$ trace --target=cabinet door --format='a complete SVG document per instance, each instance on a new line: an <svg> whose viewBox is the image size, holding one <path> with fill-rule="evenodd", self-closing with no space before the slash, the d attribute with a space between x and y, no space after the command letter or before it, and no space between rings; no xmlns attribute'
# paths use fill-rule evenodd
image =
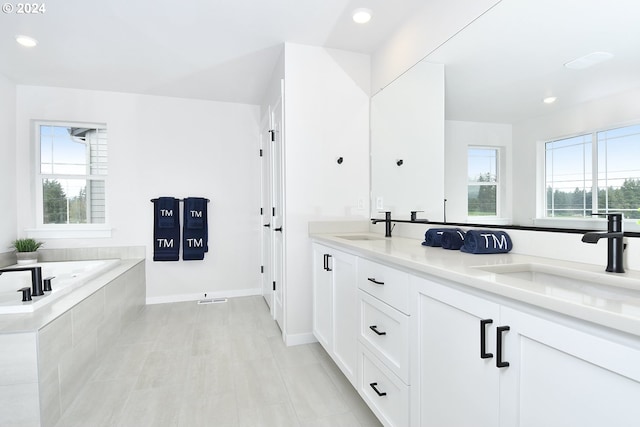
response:
<svg viewBox="0 0 640 427"><path fill-rule="evenodd" d="M355 387L356 385L358 329L358 300L356 274L357 270L356 257L342 252L334 251L332 255L333 291L333 353L335 362Z"/></svg>
<svg viewBox="0 0 640 427"><path fill-rule="evenodd" d="M640 341L619 342L502 306L501 311L502 323L509 325L511 329L504 334L505 360L511 361L501 380L501 426L544 427L594 427L611 426L622 427L640 426Z"/></svg>
<svg viewBox="0 0 640 427"><path fill-rule="evenodd" d="M423 427L463 426L486 427L497 427L499 419L499 381L501 369L496 368L495 359L495 326L498 322L499 306L486 300L419 278L411 277L411 286L416 306L410 320L411 330L411 425ZM486 333L485 342L481 342L481 320L493 320L485 326ZM481 348L487 353L493 353L493 357L481 358Z"/></svg>
<svg viewBox="0 0 640 427"><path fill-rule="evenodd" d="M332 262L331 249L314 243L313 248L313 333L316 338L329 354L331 354L332 338L332 301L333 297L332 288Z"/></svg>

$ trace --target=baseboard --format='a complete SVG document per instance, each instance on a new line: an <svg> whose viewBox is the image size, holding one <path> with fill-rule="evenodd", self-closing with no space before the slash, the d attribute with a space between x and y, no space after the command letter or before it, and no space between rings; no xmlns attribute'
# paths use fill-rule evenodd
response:
<svg viewBox="0 0 640 427"><path fill-rule="evenodd" d="M146 298L146 304L150 305L155 304L171 303L176 302L196 301L204 298L204 293L193 293L191 294L180 294ZM262 295L262 288L254 288L252 289L248 289L228 291L207 292L207 298L229 298L251 296Z"/></svg>
<svg viewBox="0 0 640 427"><path fill-rule="evenodd" d="M313 333L304 333L302 334L286 334L284 338L286 346L293 346L298 345L309 344L318 342Z"/></svg>

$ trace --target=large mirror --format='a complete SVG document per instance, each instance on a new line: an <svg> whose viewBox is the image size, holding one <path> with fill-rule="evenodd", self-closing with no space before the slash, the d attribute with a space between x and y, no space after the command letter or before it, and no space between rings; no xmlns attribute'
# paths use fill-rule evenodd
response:
<svg viewBox="0 0 640 427"><path fill-rule="evenodd" d="M591 186L583 181L591 176L593 159L604 145L592 154L584 139L601 131L640 123L640 26L637 21L640 11L638 0L503 0L372 98L371 172L372 216L378 216L380 210L392 210L394 218L408 219L410 210L425 210L424 218L438 221L465 222L551 227L591 228L590 220L578 221L574 211L591 213ZM405 164L419 163L425 171L441 161L432 136L425 138L425 120L413 120L418 129L409 129L408 117L426 117L427 111L414 111L420 104L415 94L433 95L433 79L430 88L416 75L423 74L428 65L440 64L444 69L444 111L444 136L438 143L443 144L444 170L440 177L423 178L412 173L397 173L405 166L388 169L400 149L389 155L390 147L402 147L403 152L421 155L403 159ZM622 159L618 168L631 168L626 177L640 181L640 150L610 144ZM557 145L561 148L575 143L576 149L556 151L553 173L550 163L551 154L544 142L565 140ZM611 172L597 191L612 199L608 190L620 185ZM567 209L561 208L564 192L578 194L581 198ZM631 128L627 140L640 146L640 136ZM550 179L564 184L549 190ZM430 145L427 153L436 153L434 158L419 151ZM432 73L436 86L441 77ZM555 102L545 103L544 98L555 98Z"/></svg>

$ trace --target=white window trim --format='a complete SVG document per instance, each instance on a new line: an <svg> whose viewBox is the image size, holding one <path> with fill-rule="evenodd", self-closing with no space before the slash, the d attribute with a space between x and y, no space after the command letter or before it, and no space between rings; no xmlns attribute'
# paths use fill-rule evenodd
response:
<svg viewBox="0 0 640 427"><path fill-rule="evenodd" d="M467 213L467 222L472 223L481 223L501 225L509 225L512 219L501 217L504 210L503 201L504 196L503 171L507 168L503 161L505 148L502 146L480 145L467 145L466 155L468 160L468 149L481 149L496 150L496 182L483 184L481 183L474 185L496 185L496 215L484 216L472 216L468 215L468 205L466 209ZM468 190L471 183L467 180L466 189L468 198Z"/></svg>
<svg viewBox="0 0 640 427"><path fill-rule="evenodd" d="M597 133L603 131L622 127L638 125L638 121L632 121L616 124L612 124L602 128L589 130L537 141L536 154L536 216L533 220L533 226L556 228L570 228L590 230L606 230L607 226L607 220L597 217L589 218L557 218L546 217L546 143L555 140L566 139L582 135L589 134L593 134L592 143L592 159L596 159L597 149ZM623 231L640 232L640 220L624 218L623 223ZM592 161L592 173L594 177L598 177L597 161ZM597 192L597 182L592 189L592 192ZM597 208L595 200L592 200L593 209Z"/></svg>
<svg viewBox="0 0 640 427"><path fill-rule="evenodd" d="M72 127L87 127L99 129L107 129L106 123L99 123L66 121L32 120L34 156L34 161L32 179L34 179L34 200L35 228L29 228L25 229L26 237L41 239L88 238L109 238L112 234L112 228L109 224L108 219L108 208L105 214L105 224L43 224L43 218L42 187L41 183L43 178L41 171L40 126L44 125ZM107 175L101 177L107 184L108 180ZM78 176L70 176L70 178L78 178ZM106 196L108 205L108 193ZM91 175L85 175L86 178Z"/></svg>

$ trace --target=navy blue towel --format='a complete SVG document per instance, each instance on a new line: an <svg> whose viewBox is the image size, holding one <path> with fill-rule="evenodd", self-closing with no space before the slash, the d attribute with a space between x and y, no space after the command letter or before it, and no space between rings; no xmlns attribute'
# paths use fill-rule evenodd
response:
<svg viewBox="0 0 640 427"><path fill-rule="evenodd" d="M421 244L425 246L438 247L442 246L441 245L441 238L444 231L450 230L450 228L432 228L427 230L425 234L425 241Z"/></svg>
<svg viewBox="0 0 640 427"><path fill-rule="evenodd" d="M464 244L465 236L465 232L461 229L457 228L453 228L443 232L441 236L441 244L442 248L446 249L455 250L459 250Z"/></svg>
<svg viewBox="0 0 640 427"><path fill-rule="evenodd" d="M505 253L509 252L513 246L512 242L508 234L504 231L484 230L468 230L465 236L464 244L461 249L461 251L474 254L482 254Z"/></svg>
<svg viewBox="0 0 640 427"><path fill-rule="evenodd" d="M179 200L172 197L162 197L153 200L154 206L154 250L153 261L179 261L180 239L179 208Z"/></svg>
<svg viewBox="0 0 640 427"><path fill-rule="evenodd" d="M190 197L184 199L183 224L183 260L203 260L206 252L208 251L208 236L207 199L198 197Z"/></svg>

